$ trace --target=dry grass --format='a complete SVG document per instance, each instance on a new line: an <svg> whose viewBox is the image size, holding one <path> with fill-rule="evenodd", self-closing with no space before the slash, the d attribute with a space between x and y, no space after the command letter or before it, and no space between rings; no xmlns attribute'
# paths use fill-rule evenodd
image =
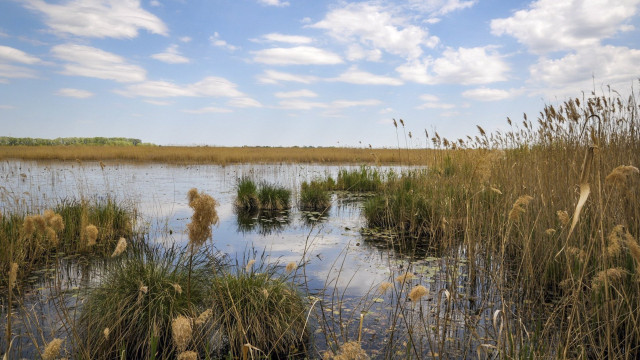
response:
<svg viewBox="0 0 640 360"><path fill-rule="evenodd" d="M180 164L223 164L246 163L301 163L346 164L350 163L391 164L427 165L432 163L435 155L443 150L426 150L422 149L404 150L399 153L398 149L335 148L318 148L244 147L198 147L176 146L43 146L0 146L0 160L11 159L36 160L89 161L101 161L106 162L105 166L109 166L109 162L119 161L128 162L150 162Z"/></svg>

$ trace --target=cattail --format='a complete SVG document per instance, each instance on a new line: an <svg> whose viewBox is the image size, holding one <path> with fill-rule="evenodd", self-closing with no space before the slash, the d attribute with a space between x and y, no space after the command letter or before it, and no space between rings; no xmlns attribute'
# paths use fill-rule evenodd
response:
<svg viewBox="0 0 640 360"><path fill-rule="evenodd" d="M176 293L181 294L182 294L182 289L180 285L176 283L172 284L173 287L176 292Z"/></svg>
<svg viewBox="0 0 640 360"><path fill-rule="evenodd" d="M605 278L610 282L620 280L625 273L625 270L621 268L609 268L611 269L604 270L597 273L594 277L592 281L592 288L594 289L604 285Z"/></svg>
<svg viewBox="0 0 640 360"><path fill-rule="evenodd" d="M56 338L47 344L41 358L44 360L53 360L57 357L59 356L63 340L61 339Z"/></svg>
<svg viewBox="0 0 640 360"><path fill-rule="evenodd" d="M514 221L519 219L520 215L526 211L525 207L533 200L533 197L532 197L528 195L524 195L519 197L513 205L512 209L509 213L508 217L510 221Z"/></svg>
<svg viewBox="0 0 640 360"><path fill-rule="evenodd" d="M212 317L213 313L212 309L208 309L203 312L196 318L195 323L197 326L201 326L204 324Z"/></svg>
<svg viewBox="0 0 640 360"><path fill-rule="evenodd" d="M202 193L198 193L197 189L193 188L188 193L189 206L194 210L192 217L192 222L186 225L189 231L189 237L190 241L194 247L199 247L208 239L212 236L211 226L217 223L219 219L215 207L217 206L217 202L209 195Z"/></svg>
<svg viewBox="0 0 640 360"><path fill-rule="evenodd" d="M120 238L113 253L112 253L111 257L115 257L123 253L125 250L127 246L127 242L125 238Z"/></svg>
<svg viewBox="0 0 640 360"><path fill-rule="evenodd" d="M88 225L85 229L85 234L87 242L87 246L91 247L95 245L97 240L98 232L98 228L94 225Z"/></svg>
<svg viewBox="0 0 640 360"><path fill-rule="evenodd" d="M10 266L9 274L9 288L12 289L15 287L16 279L17 281L18 264L14 262L12 262Z"/></svg>
<svg viewBox="0 0 640 360"><path fill-rule="evenodd" d="M627 188L628 180L631 176L640 174L640 170L636 167L632 166L617 166L605 179L605 184L611 185L619 190L623 190Z"/></svg>
<svg viewBox="0 0 640 360"><path fill-rule="evenodd" d="M422 285L418 285L413 288L410 292L408 296L409 298L412 302L416 302L422 298L424 296L428 294L428 290L423 286Z"/></svg>
<svg viewBox="0 0 640 360"><path fill-rule="evenodd" d="M248 272L250 272L253 266L256 261L255 259L250 259L252 260L249 260L245 267L245 271Z"/></svg>
<svg viewBox="0 0 640 360"><path fill-rule="evenodd" d="M186 316L180 315L172 321L172 332L174 343L177 348L181 352L185 350L192 336L192 331L191 322Z"/></svg>
<svg viewBox="0 0 640 360"><path fill-rule="evenodd" d="M294 262L290 262L286 265L286 269L285 269L287 273L291 273L293 271L297 268L297 264Z"/></svg>
<svg viewBox="0 0 640 360"><path fill-rule="evenodd" d="M107 326L103 331L103 333L105 340L108 340L110 334L110 330Z"/></svg>
<svg viewBox="0 0 640 360"><path fill-rule="evenodd" d="M406 274L399 275L395 280L400 283L403 284L415 278L415 277L416 276L411 273L404 273Z"/></svg>
<svg viewBox="0 0 640 360"><path fill-rule="evenodd" d="M198 359L198 355L197 352L193 351L185 351L178 354L177 360L196 360Z"/></svg>
<svg viewBox="0 0 640 360"><path fill-rule="evenodd" d="M45 232L46 236L51 244L51 246L56 247L58 244L58 238L56 232L53 228L49 227L47 227Z"/></svg>
<svg viewBox="0 0 640 360"><path fill-rule="evenodd" d="M35 231L35 227L34 220L33 216L26 216L23 223L23 232L25 237L29 238L33 235Z"/></svg>
<svg viewBox="0 0 640 360"><path fill-rule="evenodd" d="M562 225L562 226L566 226L569 223L570 219L567 211L563 210L559 210L556 212L558 219Z"/></svg>
<svg viewBox="0 0 640 360"><path fill-rule="evenodd" d="M384 293L393 286L393 284L389 282L382 282L379 287L379 292L383 294Z"/></svg>

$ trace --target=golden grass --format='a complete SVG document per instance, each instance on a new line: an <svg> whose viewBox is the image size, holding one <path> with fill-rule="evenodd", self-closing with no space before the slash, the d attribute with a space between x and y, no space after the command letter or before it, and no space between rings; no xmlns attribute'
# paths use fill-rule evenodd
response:
<svg viewBox="0 0 640 360"><path fill-rule="evenodd" d="M406 165L428 165L432 163L435 156L450 150L416 149L377 149L355 148L313 148L283 147L231 147L145 146L0 146L0 160L14 159L31 160L91 161L103 161L102 167L108 167L110 162L118 161L127 162L151 162L177 164L222 164L245 163L321 163L325 164L348 163L392 164L396 163Z"/></svg>

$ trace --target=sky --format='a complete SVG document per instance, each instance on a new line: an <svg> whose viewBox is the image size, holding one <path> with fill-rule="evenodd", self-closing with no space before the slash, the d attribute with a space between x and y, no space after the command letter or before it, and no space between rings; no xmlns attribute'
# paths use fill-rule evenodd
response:
<svg viewBox="0 0 640 360"><path fill-rule="evenodd" d="M482 0L373 0L369 1L269 0L0 0L0 136L52 138L61 137L130 137L161 145L280 146L424 147L426 142L425 130L453 140L477 134L476 124L488 131L507 128L506 117L518 120L526 113L533 119L546 104L556 105L569 98L587 96L592 92L608 95L611 88L625 95L640 84L639 0L548 0L526 1ZM412 136L405 142L401 127L397 137L392 119L402 119Z"/></svg>

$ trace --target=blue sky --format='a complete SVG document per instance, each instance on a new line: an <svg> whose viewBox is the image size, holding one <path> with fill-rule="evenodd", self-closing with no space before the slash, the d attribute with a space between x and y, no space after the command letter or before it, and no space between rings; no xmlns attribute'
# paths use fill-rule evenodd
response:
<svg viewBox="0 0 640 360"><path fill-rule="evenodd" d="M596 90L601 95L608 85L626 95L640 76L639 0L549 0L527 1L469 0L340 1L286 0L1 0L0 5L0 135L21 137L122 136L165 145L367 146L390 147L398 146L391 118L402 119L414 135L408 146L420 147L425 145L424 129L454 139L476 134L476 125L492 130L506 127L506 116L520 120L524 111L533 117L547 104L552 104Z"/></svg>

